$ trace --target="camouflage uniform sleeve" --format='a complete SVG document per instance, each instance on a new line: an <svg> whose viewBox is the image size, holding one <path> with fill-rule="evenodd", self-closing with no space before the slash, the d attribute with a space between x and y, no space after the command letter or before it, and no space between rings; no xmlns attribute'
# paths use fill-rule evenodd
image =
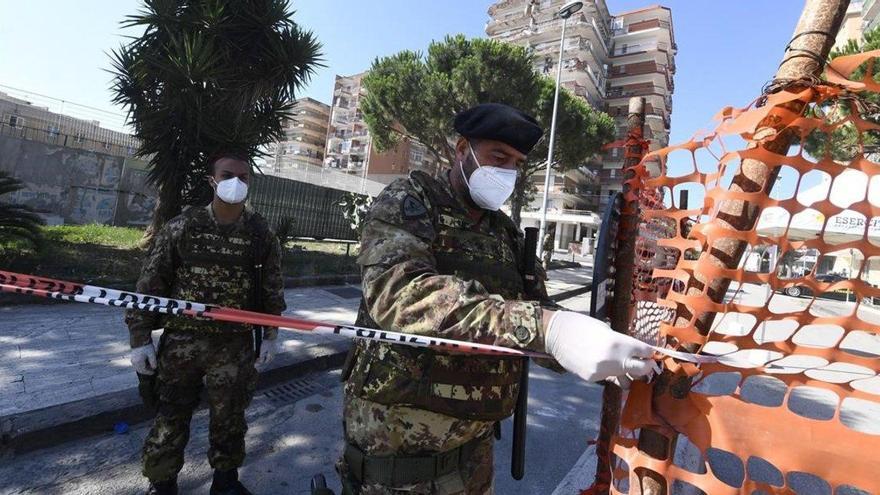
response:
<svg viewBox="0 0 880 495"><path fill-rule="evenodd" d="M490 293L478 282L450 275L439 275L431 248L435 235L427 200L404 178L387 187L374 203L367 217L361 237L361 252L358 261L362 267L364 298L369 314L382 329L464 340L510 347L528 348L543 351L542 310L537 301L511 301Z"/></svg>
<svg viewBox="0 0 880 495"><path fill-rule="evenodd" d="M154 239L145 259L139 278L136 284L136 292L163 297L170 297L172 288L175 269L174 256L174 227L183 223L181 218L176 218L168 222L159 232ZM141 311L130 309L126 311L125 321L129 329L130 339L130 346L134 348L146 345L151 342L151 331L161 327L161 314L153 312Z"/></svg>
<svg viewBox="0 0 880 495"><path fill-rule="evenodd" d="M283 276L281 267L282 255L279 241L276 236L270 232L267 241L268 250L264 264L264 272L262 292L263 302L263 306L266 313L280 315L286 308L286 303L284 297L284 291ZM275 327L264 327L264 338L273 339L277 337L278 329Z"/></svg>

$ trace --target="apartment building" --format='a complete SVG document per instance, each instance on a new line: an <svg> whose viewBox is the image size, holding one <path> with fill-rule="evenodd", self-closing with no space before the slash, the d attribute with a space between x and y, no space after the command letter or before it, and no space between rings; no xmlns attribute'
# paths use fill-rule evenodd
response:
<svg viewBox="0 0 880 495"><path fill-rule="evenodd" d="M561 75L561 86L585 100L593 107L602 110L604 105L607 82L606 66L611 48L609 44L611 16L604 1L592 1L588 0L581 11L572 16L567 23ZM535 71L555 79L559 54L562 23L555 14L564 4L564 0L505 0L494 3L488 10L490 18L486 26L486 33L492 39L524 46L533 54ZM590 168L596 169L600 164L594 163L562 175L552 174L548 209L591 210L591 199L598 191L595 174ZM544 188L544 174L537 174L531 178L540 191ZM540 208L541 195L528 209Z"/></svg>
<svg viewBox="0 0 880 495"><path fill-rule="evenodd" d="M605 0L585 0L582 10L571 16L567 22L561 77L561 85L599 110L605 111L617 119L619 137L624 135L625 113L629 96L643 96L647 98L648 126L647 134L654 148L667 144L672 103L675 45L671 14L668 8L657 6L616 14L610 14ZM532 51L536 71L555 78L563 20L555 16L566 0L502 0L494 3L488 10L490 18L485 31L491 38L524 46ZM551 185L550 209L603 211L612 192L622 189L622 150L613 150L573 171L566 173L564 178L557 177ZM535 180L542 190L544 179L542 175Z"/></svg>
<svg viewBox="0 0 880 495"><path fill-rule="evenodd" d="M293 109L294 117L288 123L285 129L285 139L267 146L266 168L265 172L278 174L292 170L310 167L322 168L327 143L328 125L330 120L331 106L311 98L301 98L295 101Z"/></svg>
<svg viewBox="0 0 880 495"><path fill-rule="evenodd" d="M674 87L675 59L677 48L674 36L671 12L669 8L655 5L637 10L616 14L612 21L611 52L609 58L609 72L604 111L615 118L618 137L624 137L626 130L626 117L629 99L634 96L645 97L645 138L650 141L650 150L655 150L668 145ZM614 148L604 154L599 174L600 184L600 196L597 207L602 210L612 194L622 189L623 148Z"/></svg>
<svg viewBox="0 0 880 495"><path fill-rule="evenodd" d="M562 86L594 107L615 117L618 139L625 136L626 111L630 96L646 97L646 134L653 150L668 144L676 50L670 9L656 5L618 14L610 13L605 0L584 0L582 9L570 17L566 24L560 80ZM580 243L581 252L587 252L602 213L614 192L622 190L623 149L613 149L598 155L573 171L552 175L549 190L547 222L555 228L554 249L568 249L571 242ZM493 39L526 47L533 53L535 70L549 77L556 77L563 21L556 16L567 0L502 0L490 5L486 33ZM539 222L542 194L522 212L523 223L535 225ZM544 173L532 179L541 192L544 188Z"/></svg>
<svg viewBox="0 0 880 495"><path fill-rule="evenodd" d="M863 33L874 29L880 26L880 3L875 0L852 0L849 4L839 31L838 31L833 49L840 49L846 46L849 40L861 40Z"/></svg>
<svg viewBox="0 0 880 495"><path fill-rule="evenodd" d="M133 156L140 142L128 133L102 127L101 121L79 118L53 111L48 107L24 97L13 96L5 92L0 92L0 135L7 135L80 149L99 152L116 156ZM74 103L68 107L77 107Z"/></svg>
<svg viewBox="0 0 880 495"><path fill-rule="evenodd" d="M387 184L397 178L406 176L411 170L423 170L431 174L437 170L438 162L432 154L421 144L403 139L395 149L380 152L373 147L371 138L359 105L366 92L362 82L365 72L350 76L336 76L327 135L327 141L324 162L326 167Z"/></svg>

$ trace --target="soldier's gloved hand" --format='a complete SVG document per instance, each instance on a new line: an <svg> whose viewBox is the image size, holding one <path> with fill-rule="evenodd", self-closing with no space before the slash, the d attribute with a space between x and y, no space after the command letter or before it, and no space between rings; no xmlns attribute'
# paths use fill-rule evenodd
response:
<svg viewBox="0 0 880 495"><path fill-rule="evenodd" d="M587 381L597 381L628 374L632 378L648 375L654 368L655 363L653 359L654 351L651 346L631 337L614 332L607 324L591 317L570 311L558 311L553 314L545 330L545 349L567 370Z"/></svg>
<svg viewBox="0 0 880 495"><path fill-rule="evenodd" d="M272 339L264 339L261 344L260 353L257 360L257 365L265 365L269 363L274 357L277 352L278 346L278 342L277 337Z"/></svg>
<svg viewBox="0 0 880 495"><path fill-rule="evenodd" d="M154 374L157 364L157 357L155 349L152 343L132 349L130 359L132 365L138 374L149 375Z"/></svg>

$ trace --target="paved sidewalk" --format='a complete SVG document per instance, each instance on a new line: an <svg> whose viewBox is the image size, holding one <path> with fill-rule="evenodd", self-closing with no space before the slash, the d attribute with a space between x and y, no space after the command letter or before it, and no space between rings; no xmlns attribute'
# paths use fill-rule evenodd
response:
<svg viewBox="0 0 880 495"><path fill-rule="evenodd" d="M0 417L136 387L138 382L129 362L128 332L122 320L122 311L101 306L71 303L67 304L33 305L29 304L0 307L0 319L3 323L0 332ZM289 309L287 315L338 323L352 323L359 303L360 291L355 287L292 288L284 292ZM287 353L338 340L334 337L307 333L281 332L281 352ZM285 364L281 358L269 364L269 369Z"/></svg>
<svg viewBox="0 0 880 495"><path fill-rule="evenodd" d="M25 304L0 307L0 434L13 438L110 411L129 408L139 403L136 395L137 379L129 364L128 332L122 320L123 312L117 309L85 304ZM313 320L349 324L354 322L361 295L359 285L286 289L285 296L289 309L285 314ZM281 332L279 336L282 340L280 352L264 372L282 371L342 352L348 344L337 337L299 332ZM548 286L551 296L583 292L590 279L587 268L567 268L551 271ZM579 310L585 310L588 304L584 295L567 300Z"/></svg>

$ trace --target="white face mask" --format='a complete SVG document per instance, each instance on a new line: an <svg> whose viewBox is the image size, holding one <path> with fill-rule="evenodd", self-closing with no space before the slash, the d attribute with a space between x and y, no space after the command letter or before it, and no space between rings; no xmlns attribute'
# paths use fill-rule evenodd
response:
<svg viewBox="0 0 880 495"><path fill-rule="evenodd" d="M461 160L459 163L462 175L468 187L471 198L481 208L493 211L497 211L510 196L514 190L517 178L517 171L491 166L482 166L481 167L469 143L469 149L477 168L468 179L463 170L463 166Z"/></svg>
<svg viewBox="0 0 880 495"><path fill-rule="evenodd" d="M232 204L237 204L243 202L247 196L248 190L248 185L236 177L235 177L218 182L214 181L216 185L216 192L218 197L224 202Z"/></svg>

